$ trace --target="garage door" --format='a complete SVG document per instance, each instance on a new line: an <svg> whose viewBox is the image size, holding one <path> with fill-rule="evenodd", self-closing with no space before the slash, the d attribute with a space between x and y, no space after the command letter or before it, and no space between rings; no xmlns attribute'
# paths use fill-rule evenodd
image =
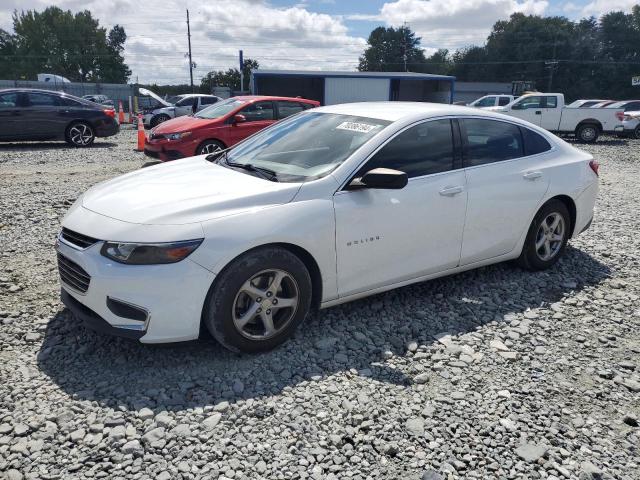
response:
<svg viewBox="0 0 640 480"><path fill-rule="evenodd" d="M325 105L354 102L371 101L384 101L389 100L390 83L390 79L364 78L333 78L329 77L325 79L325 96L324 101Z"/></svg>

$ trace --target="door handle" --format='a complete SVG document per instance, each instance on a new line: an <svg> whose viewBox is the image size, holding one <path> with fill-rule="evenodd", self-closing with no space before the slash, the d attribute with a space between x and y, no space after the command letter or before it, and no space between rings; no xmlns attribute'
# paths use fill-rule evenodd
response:
<svg viewBox="0 0 640 480"><path fill-rule="evenodd" d="M445 187L439 191L439 194L443 196L453 196L463 192L464 189L463 186L447 186L449 187Z"/></svg>
<svg viewBox="0 0 640 480"><path fill-rule="evenodd" d="M538 111L535 111L536 116L537 115L541 115L542 112L540 110L536 110Z"/></svg>
<svg viewBox="0 0 640 480"><path fill-rule="evenodd" d="M542 177L542 172L540 171L530 171L524 173L523 176L524 179L532 181Z"/></svg>

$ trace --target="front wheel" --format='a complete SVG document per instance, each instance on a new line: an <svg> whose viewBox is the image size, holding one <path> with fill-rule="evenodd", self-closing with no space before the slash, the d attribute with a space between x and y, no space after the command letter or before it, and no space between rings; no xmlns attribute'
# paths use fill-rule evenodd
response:
<svg viewBox="0 0 640 480"><path fill-rule="evenodd" d="M225 146L220 142L216 140L207 140L198 146L196 151L196 155L209 154L214 153L225 148Z"/></svg>
<svg viewBox="0 0 640 480"><path fill-rule="evenodd" d="M558 200L550 200L538 212L531 223L518 263L526 269L535 271L549 268L555 264L564 252L570 233L570 216L567 208L564 203Z"/></svg>
<svg viewBox="0 0 640 480"><path fill-rule="evenodd" d="M291 336L307 315L311 306L312 287L310 275L304 264L297 256L285 249L274 247L267 247L254 250L240 257L227 266L217 278L208 295L203 314L203 322L213 337L225 347L233 351L250 353L270 350L282 343Z"/></svg>
<svg viewBox="0 0 640 480"><path fill-rule="evenodd" d="M75 147L81 148L90 146L95 141L95 134L93 128L89 124L81 122L72 122L67 129L65 137L67 143Z"/></svg>
<svg viewBox="0 0 640 480"><path fill-rule="evenodd" d="M638 125L635 129L633 135L634 138L636 139L640 139L640 125Z"/></svg>
<svg viewBox="0 0 640 480"><path fill-rule="evenodd" d="M599 135L599 129L596 125L590 124L585 124L578 127L576 131L576 135L579 140L584 143L594 143L598 139Z"/></svg>
<svg viewBox="0 0 640 480"><path fill-rule="evenodd" d="M151 118L150 125L151 127L155 127L161 123L162 123L169 120L170 118L168 115L164 114L160 114L155 116Z"/></svg>

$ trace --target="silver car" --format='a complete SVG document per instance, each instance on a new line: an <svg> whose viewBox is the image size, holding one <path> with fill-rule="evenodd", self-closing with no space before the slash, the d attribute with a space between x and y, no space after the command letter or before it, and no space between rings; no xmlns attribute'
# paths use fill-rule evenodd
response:
<svg viewBox="0 0 640 480"><path fill-rule="evenodd" d="M165 100L148 89L140 88L138 92L142 95L149 96L156 100L160 105L159 107L146 109L142 110L143 116L143 122L146 127L154 127L163 122L176 117L193 114L223 99L214 95L200 94L183 94L173 97L169 100Z"/></svg>

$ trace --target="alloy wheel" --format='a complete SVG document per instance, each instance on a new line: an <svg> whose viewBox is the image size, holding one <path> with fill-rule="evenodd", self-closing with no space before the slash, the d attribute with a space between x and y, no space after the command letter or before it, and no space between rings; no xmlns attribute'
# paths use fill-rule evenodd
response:
<svg viewBox="0 0 640 480"><path fill-rule="evenodd" d="M537 256L543 261L548 261L555 257L561 249L563 245L565 234L565 220L559 212L554 212L547 215L540 225L537 232L535 246Z"/></svg>
<svg viewBox="0 0 640 480"><path fill-rule="evenodd" d="M213 143L209 143L209 144L204 145L201 150L202 155L203 154L210 154L223 149L217 144Z"/></svg>
<svg viewBox="0 0 640 480"><path fill-rule="evenodd" d="M586 142L592 141L592 140L596 138L596 133L597 135L596 129L595 127L587 126L589 127L584 127L581 132L581 139Z"/></svg>
<svg viewBox="0 0 640 480"><path fill-rule="evenodd" d="M233 322L238 332L245 337L254 340L263 340L273 337L286 328L294 317L299 305L299 289L297 283L291 274L283 270L277 269L269 269L257 273L244 283L236 295L232 309Z"/></svg>
<svg viewBox="0 0 640 480"><path fill-rule="evenodd" d="M72 126L69 132L69 137L74 144L80 146L85 146L91 143L93 137L93 133L90 127L84 124L79 123Z"/></svg>

